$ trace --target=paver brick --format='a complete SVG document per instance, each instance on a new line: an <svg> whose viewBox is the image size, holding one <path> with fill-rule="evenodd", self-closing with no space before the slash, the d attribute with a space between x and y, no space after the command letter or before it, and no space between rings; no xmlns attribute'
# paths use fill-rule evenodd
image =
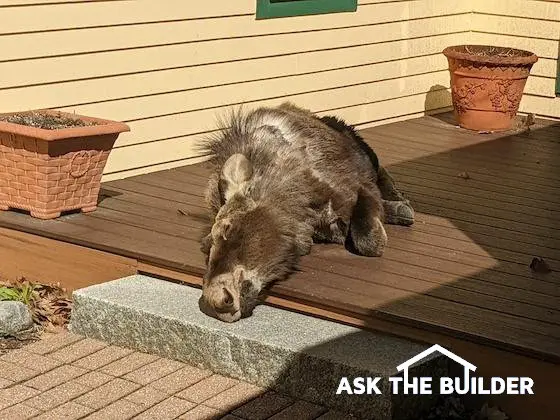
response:
<svg viewBox="0 0 560 420"><path fill-rule="evenodd" d="M248 420L264 420L277 413L292 404L293 400L290 398L274 392L267 392L248 402L231 413Z"/></svg>
<svg viewBox="0 0 560 420"><path fill-rule="evenodd" d="M331 410L322 415L318 418L315 420L345 420L354 419L354 417L337 411Z"/></svg>
<svg viewBox="0 0 560 420"><path fill-rule="evenodd" d="M200 403L234 386L240 382L238 380L215 374L210 376L191 386L176 395L180 397L196 403Z"/></svg>
<svg viewBox="0 0 560 420"><path fill-rule="evenodd" d="M112 380L115 377L99 372L95 371L91 371L81 376L77 377L74 381L81 384L91 388L96 388Z"/></svg>
<svg viewBox="0 0 560 420"><path fill-rule="evenodd" d="M25 349L17 349L11 351L0 357L0 360L13 363L39 372L44 373L61 365L61 361L26 351Z"/></svg>
<svg viewBox="0 0 560 420"><path fill-rule="evenodd" d="M237 385L205 401L204 405L226 412L231 411L243 405L252 399L257 397L265 392L263 389L247 383L242 382Z"/></svg>
<svg viewBox="0 0 560 420"><path fill-rule="evenodd" d="M92 389L79 383L74 380L59 385L32 398L26 401L26 404L43 411L51 410L58 406L63 404L91 390Z"/></svg>
<svg viewBox="0 0 560 420"><path fill-rule="evenodd" d="M138 352L134 352L101 368L100 371L113 376L121 376L138 369L160 358L154 355Z"/></svg>
<svg viewBox="0 0 560 420"><path fill-rule="evenodd" d="M87 369L94 370L106 365L130 354L133 351L131 350L116 346L109 346L87 356L77 360L72 364Z"/></svg>
<svg viewBox="0 0 560 420"><path fill-rule="evenodd" d="M135 418L135 420L146 420L150 419L157 420L168 420L174 419L195 407L194 403L175 397L169 397L169 398L148 409Z"/></svg>
<svg viewBox="0 0 560 420"><path fill-rule="evenodd" d="M327 409L321 406L304 401L300 400L289 406L283 410L271 417L270 420L290 420L294 419L303 420L310 420L315 419L319 416L327 411Z"/></svg>
<svg viewBox="0 0 560 420"><path fill-rule="evenodd" d="M83 337L75 334L69 333L59 333L46 337L42 337L42 339L34 343L25 346L25 351L33 353L43 355L50 353L64 347L74 343L83 339Z"/></svg>
<svg viewBox="0 0 560 420"><path fill-rule="evenodd" d="M177 361L166 359L159 359L123 376L123 378L143 385L146 385L180 369L186 365Z"/></svg>
<svg viewBox="0 0 560 420"><path fill-rule="evenodd" d="M12 405L14 405L24 401L38 394L38 391L32 388L22 385L14 385L14 386L0 390L0 410L4 409Z"/></svg>
<svg viewBox="0 0 560 420"><path fill-rule="evenodd" d="M168 394L164 392L154 388L150 386L145 386L130 394L124 398L128 400L145 408L148 408L162 401L168 397Z"/></svg>
<svg viewBox="0 0 560 420"><path fill-rule="evenodd" d="M131 418L142 411L143 408L127 400L122 399L116 401L100 410L86 417L87 420L126 420Z"/></svg>
<svg viewBox="0 0 560 420"><path fill-rule="evenodd" d="M4 361L0 360L0 377L14 382L19 382L27 380L36 376L40 374L40 372L9 362Z"/></svg>
<svg viewBox="0 0 560 420"><path fill-rule="evenodd" d="M85 338L68 346L55 351L48 356L66 363L70 363L96 352L107 346L107 344L101 341L89 338Z"/></svg>
<svg viewBox="0 0 560 420"><path fill-rule="evenodd" d="M99 409L106 406L115 401L131 393L140 387L138 384L118 378L116 378L98 388L94 389L74 400L79 404L84 405L95 409Z"/></svg>
<svg viewBox="0 0 560 420"><path fill-rule="evenodd" d="M40 413L40 411L32 407L25 405L27 404L20 403L0 411L0 420L19 420L28 419L33 417Z"/></svg>
<svg viewBox="0 0 560 420"><path fill-rule="evenodd" d="M73 402L68 402L53 410L46 412L35 418L35 420L59 420L63 419L68 420L76 420L81 418L85 416L94 410L89 407L84 406Z"/></svg>
<svg viewBox="0 0 560 420"><path fill-rule="evenodd" d="M91 420L148 419L161 420L179 418L185 420L258 420L262 419L281 420L310 420L319 416L321 420L340 420L352 417L303 401L294 401L289 397L176 361L130 350L71 334L62 334L62 338L50 338L8 353L0 358L0 420L16 420L20 418L35 418L39 420L80 419L85 417Z"/></svg>
<svg viewBox="0 0 560 420"><path fill-rule="evenodd" d="M181 416L179 419L184 420L216 420L221 419L225 414L213 408L208 407L203 405L199 405Z"/></svg>
<svg viewBox="0 0 560 420"><path fill-rule="evenodd" d="M6 388L14 384L14 382L10 380L2 378L0 378L0 389Z"/></svg>
<svg viewBox="0 0 560 420"><path fill-rule="evenodd" d="M169 394L174 394L210 376L212 372L206 370L202 370L191 366L187 366L151 383L151 386Z"/></svg>
<svg viewBox="0 0 560 420"><path fill-rule="evenodd" d="M62 365L48 372L35 377L24 383L24 385L43 391L56 387L56 386L69 381L87 372L86 370L70 365Z"/></svg>

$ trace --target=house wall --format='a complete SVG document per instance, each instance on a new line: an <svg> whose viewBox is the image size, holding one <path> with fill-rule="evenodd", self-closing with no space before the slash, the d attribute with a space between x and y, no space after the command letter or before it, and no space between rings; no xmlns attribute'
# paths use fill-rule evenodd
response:
<svg viewBox="0 0 560 420"><path fill-rule="evenodd" d="M474 0L471 42L483 44L490 43L529 50L537 54L539 60L532 69L520 107L520 112L530 112L553 118L560 118L560 98L555 98L555 85L557 74L560 45L560 0L500 0L496 1L480 0Z"/></svg>
<svg viewBox="0 0 560 420"><path fill-rule="evenodd" d="M106 167L105 180L186 164L197 160L193 146L201 136L215 128L215 117L228 107L244 102L250 106L277 104L287 99L318 112L335 112L361 127L442 110L449 106L447 63L440 52L445 46L465 42L471 30L472 3L459 0L360 0L357 12L255 21L254 17L256 0L191 2L182 0L93 1L63 0L0 0L0 112L45 108L58 108L127 122L133 130L120 137ZM543 74L550 76L550 65L539 65Z"/></svg>

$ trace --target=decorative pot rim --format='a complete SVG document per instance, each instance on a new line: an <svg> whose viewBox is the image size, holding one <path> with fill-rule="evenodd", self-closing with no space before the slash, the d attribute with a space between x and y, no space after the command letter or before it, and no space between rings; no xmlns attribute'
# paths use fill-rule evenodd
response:
<svg viewBox="0 0 560 420"><path fill-rule="evenodd" d="M529 51L513 48L487 45L467 44L463 44L461 45L449 46L443 50L443 54L449 58L464 60L484 64L519 66L533 65L538 59L537 55ZM469 52L469 49L477 50L488 49L493 49L499 51L510 52L517 55L506 56L494 55L483 55Z"/></svg>
<svg viewBox="0 0 560 420"><path fill-rule="evenodd" d="M35 112L53 115L60 115L68 118L77 119L89 122L95 122L95 125L64 128L60 129L46 129L18 124L0 120L0 132L11 133L28 137L40 139L46 141L56 141L70 138L95 136L111 134L116 134L130 131L130 127L126 124L121 122L93 117L70 113L53 109L39 109L20 112L0 113L0 117L2 117L19 114L27 114Z"/></svg>

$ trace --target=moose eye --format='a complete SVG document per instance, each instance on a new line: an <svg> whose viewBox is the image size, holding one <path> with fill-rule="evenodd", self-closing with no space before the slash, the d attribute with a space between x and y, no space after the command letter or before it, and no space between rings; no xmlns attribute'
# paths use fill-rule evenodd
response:
<svg viewBox="0 0 560 420"><path fill-rule="evenodd" d="M253 284L250 280L244 280L241 285L241 293L243 296L248 295L250 295L255 289L254 285Z"/></svg>

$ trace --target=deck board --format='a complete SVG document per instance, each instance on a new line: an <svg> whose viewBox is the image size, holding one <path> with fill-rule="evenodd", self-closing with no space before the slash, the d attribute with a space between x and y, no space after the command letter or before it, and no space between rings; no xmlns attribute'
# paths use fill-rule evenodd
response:
<svg viewBox="0 0 560 420"><path fill-rule="evenodd" d="M480 135L456 128L445 115L400 122L363 130L363 135L413 203L418 213L414 227L388 226L389 246L382 258L359 257L336 245L315 245L311 254L302 259L301 271L269 289L270 295L295 300L352 317L394 323L396 333L399 326L419 328L556 362L560 361L560 198L560 124L539 119L530 132ZM204 164L200 164L104 183L98 211L88 214L71 214L54 221L39 221L17 212L1 212L0 226L61 240L132 258L170 270L197 275L204 273L204 259L199 250L198 240L206 213L203 198L208 172ZM554 270L548 274L533 273L528 266L534 256L544 257ZM457 174L467 171L471 179L464 180Z"/></svg>

